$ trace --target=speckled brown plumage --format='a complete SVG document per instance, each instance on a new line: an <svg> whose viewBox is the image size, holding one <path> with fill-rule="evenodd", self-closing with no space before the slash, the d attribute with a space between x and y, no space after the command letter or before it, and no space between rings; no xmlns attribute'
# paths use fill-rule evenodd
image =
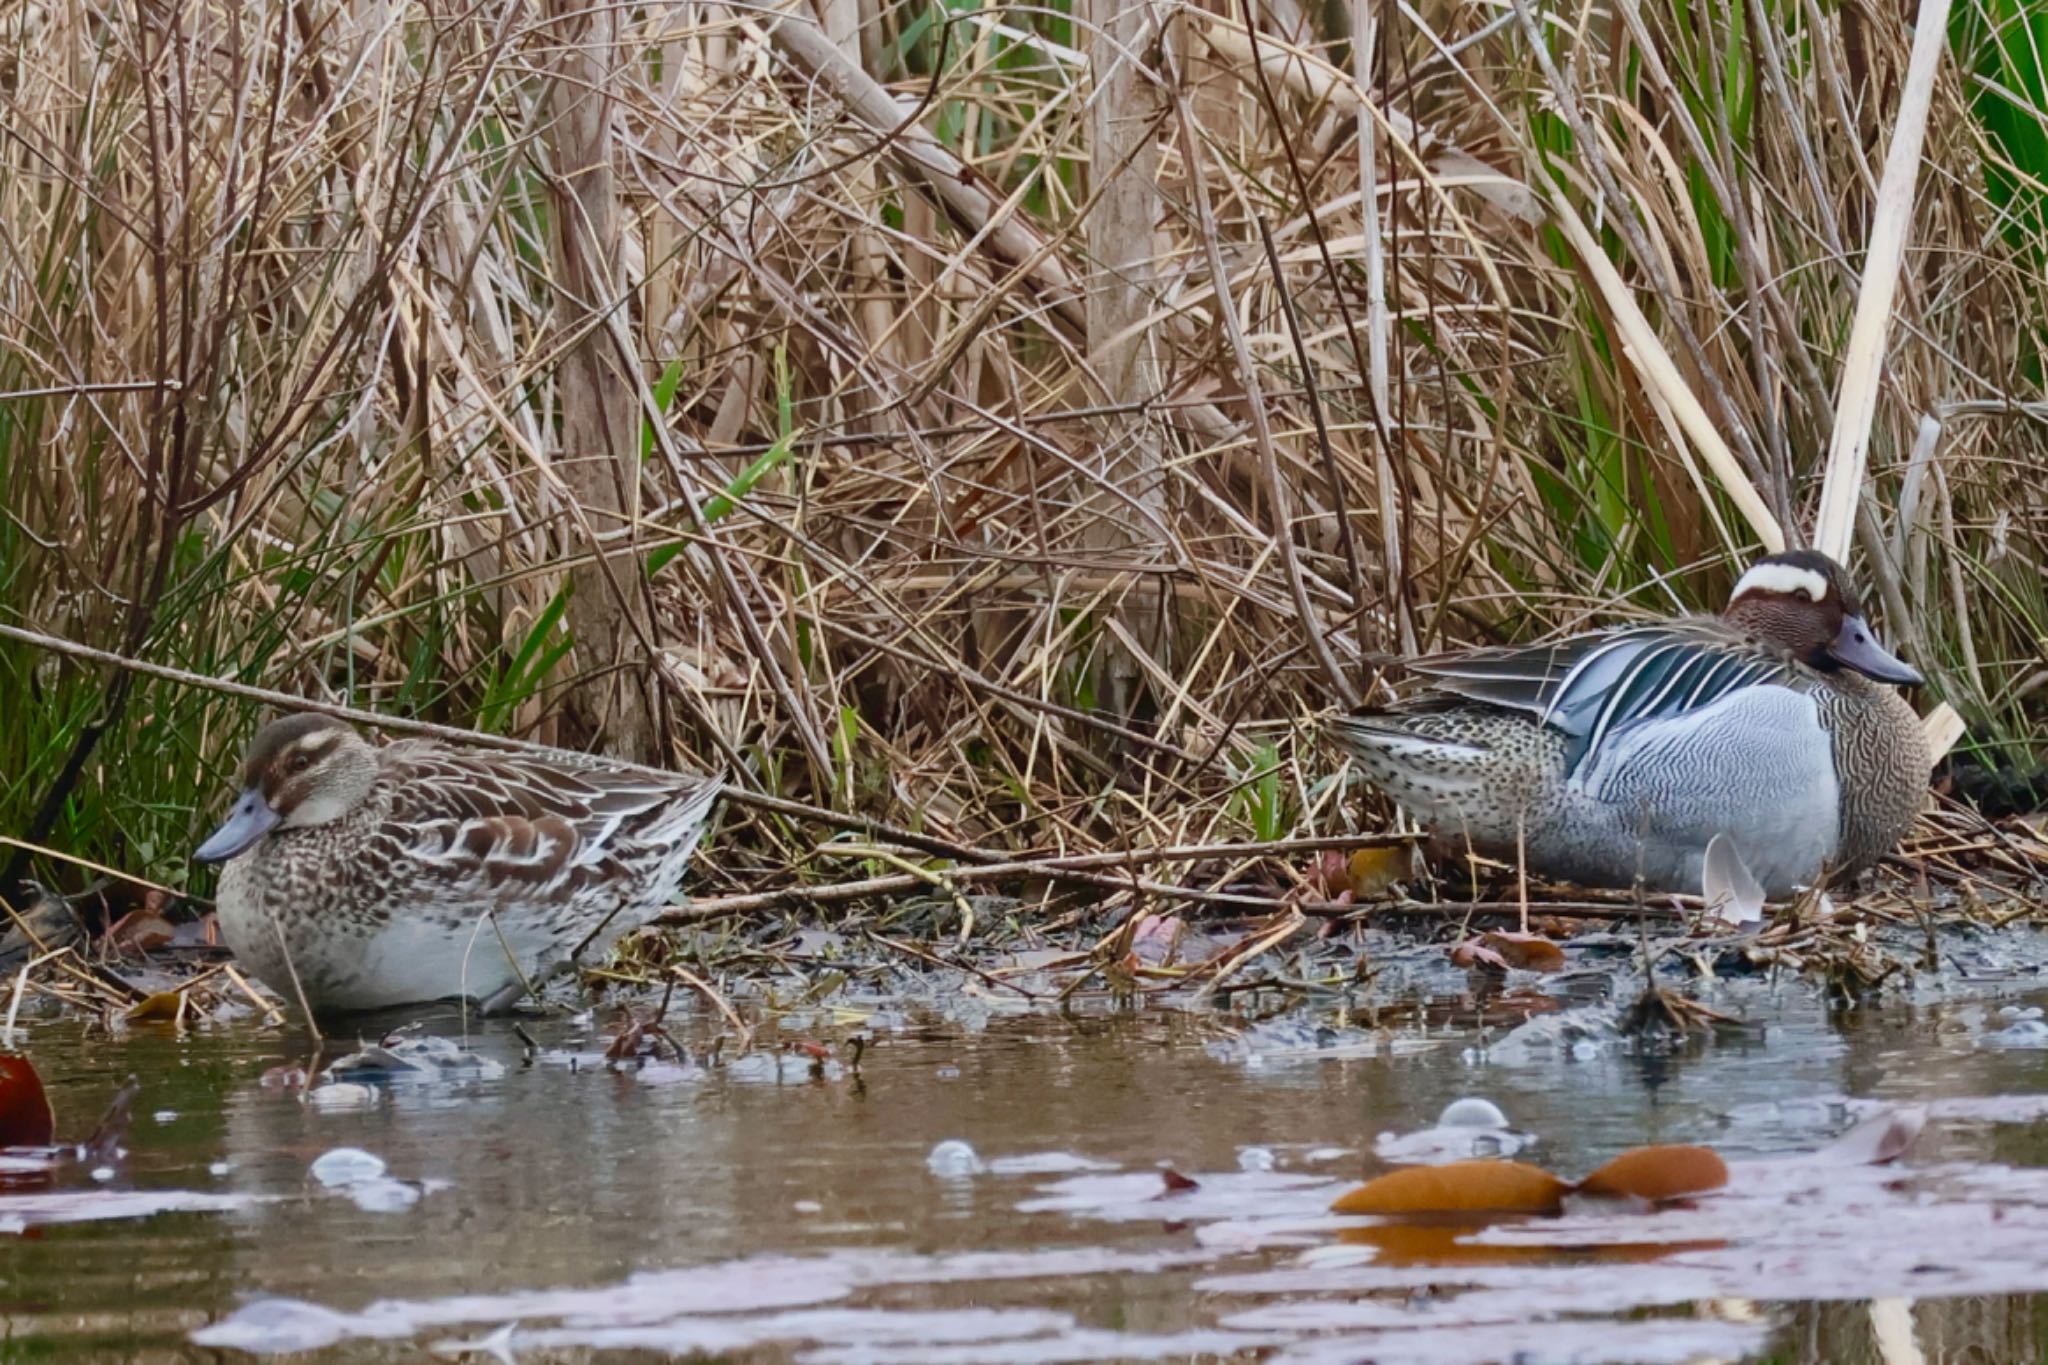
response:
<svg viewBox="0 0 2048 1365"><path fill-rule="evenodd" d="M365 1008L459 995L490 999L567 961L573 953L600 951L672 902L722 783L681 775L665 780L589 760L545 759L409 740L374 749L349 727L323 717L295 716L274 723L258 735L242 768L243 805L277 822L225 865L217 899L222 935L255 976L290 998L301 987L315 1008Z"/></svg>

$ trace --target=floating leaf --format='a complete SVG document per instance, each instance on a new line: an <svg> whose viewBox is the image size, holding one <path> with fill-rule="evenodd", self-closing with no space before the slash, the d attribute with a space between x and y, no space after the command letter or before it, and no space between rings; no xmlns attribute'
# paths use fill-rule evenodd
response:
<svg viewBox="0 0 2048 1365"><path fill-rule="evenodd" d="M1565 954L1557 944L1541 934L1494 931L1481 935L1479 942L1494 953L1510 967L1540 972L1551 972L1563 969L1566 964Z"/></svg>
<svg viewBox="0 0 2048 1365"><path fill-rule="evenodd" d="M1551 1213L1559 1210L1568 1184L1538 1167L1512 1161L1466 1160L1434 1166L1411 1167L1385 1174L1344 1194L1331 1205L1333 1212L1387 1215L1462 1213Z"/></svg>
<svg viewBox="0 0 2048 1365"><path fill-rule="evenodd" d="M1183 1174L1171 1167L1165 1167L1161 1172L1164 1184L1163 1194L1176 1194L1190 1191L1200 1188L1200 1183L1194 1179Z"/></svg>
<svg viewBox="0 0 2048 1365"><path fill-rule="evenodd" d="M1641 1147L1623 1153L1591 1173L1577 1188L1579 1193L1605 1197L1628 1197L1655 1203L1676 1199L1723 1187L1728 1182L1728 1169L1720 1155L1705 1147L1683 1145Z"/></svg>
<svg viewBox="0 0 2048 1365"><path fill-rule="evenodd" d="M1553 1247L1466 1241L1483 1225L1469 1219L1454 1221L1398 1221L1345 1227L1338 1232L1338 1240L1345 1245L1374 1247L1374 1264L1390 1266L1423 1265L1555 1265L1557 1253Z"/></svg>
<svg viewBox="0 0 2048 1365"><path fill-rule="evenodd" d="M1336 1232L1340 1244L1375 1248L1375 1266L1503 1266L1510 1265L1557 1266L1560 1252L1554 1245L1527 1245L1471 1239L1485 1220L1466 1219L1457 1221L1395 1221L1347 1226ZM1571 1248L1574 1261L1598 1264L1646 1264L1666 1260L1678 1253L1724 1251L1729 1243L1718 1240L1679 1241L1661 1240L1642 1243L1606 1243Z"/></svg>
<svg viewBox="0 0 2048 1365"><path fill-rule="evenodd" d="M0 1055L0 1147L39 1147L49 1145L54 1139L54 1115L38 1073L28 1058L15 1055Z"/></svg>

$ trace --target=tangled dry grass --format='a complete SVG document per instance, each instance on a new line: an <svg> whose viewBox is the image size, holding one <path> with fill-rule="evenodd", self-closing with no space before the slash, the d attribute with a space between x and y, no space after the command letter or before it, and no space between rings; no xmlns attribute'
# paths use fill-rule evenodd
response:
<svg viewBox="0 0 2048 1365"><path fill-rule="evenodd" d="M319 0L227 6L0 2L0 621L189 672L405 716L737 773L745 786L989 850L1085 850L1331 834L1358 818L1305 720L1372 693L1388 657L1444 642L1528 637L1619 613L1713 606L1768 525L1810 526L1912 32L1895 9L1425 3L1399 7L911 4L532 6ZM1858 558L1893 632L1971 725L1967 746L2001 766L2037 741L2048 674L2041 187L2044 107L2002 71L1995 8L1962 12L1938 78L1858 515ZM147 876L174 879L257 709L244 699L50 653L16 635L0 645L0 825ZM757 805L725 836L718 868L738 889L811 856L818 829ZM1717 459L1649 374L1662 360L1728 449ZM1622 295L1641 310L1656 357L1616 313Z"/></svg>

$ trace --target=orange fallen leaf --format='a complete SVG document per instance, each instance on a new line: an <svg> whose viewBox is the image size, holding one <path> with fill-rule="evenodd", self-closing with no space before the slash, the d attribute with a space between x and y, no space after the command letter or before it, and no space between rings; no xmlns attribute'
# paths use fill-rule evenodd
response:
<svg viewBox="0 0 2048 1365"><path fill-rule="evenodd" d="M1515 1161L1467 1160L1432 1166L1410 1167L1390 1172L1345 1193L1330 1206L1337 1213L1400 1215L1451 1213L1557 1213L1570 1186L1545 1170Z"/></svg>
<svg viewBox="0 0 2048 1365"><path fill-rule="evenodd" d="M1164 1167L1161 1172L1164 1185L1163 1194L1176 1194L1200 1188L1200 1182L1183 1174L1171 1167Z"/></svg>
<svg viewBox="0 0 2048 1365"><path fill-rule="evenodd" d="M1555 1246L1510 1244L1470 1240L1486 1220L1401 1221L1353 1225L1338 1229L1337 1240L1345 1245L1374 1247L1376 1264L1388 1266L1462 1266L1557 1265L1559 1250ZM1729 1243L1719 1240L1675 1241L1660 1240L1644 1243L1611 1243L1573 1248L1572 1259L1599 1264L1653 1263L1681 1253L1723 1251Z"/></svg>
<svg viewBox="0 0 2048 1365"><path fill-rule="evenodd" d="M1720 1155L1705 1147L1685 1145L1666 1145L1639 1148L1624 1152L1590 1174L1576 1187L1579 1193L1608 1197L1630 1197L1650 1202L1663 1202L1724 1187L1728 1180L1728 1169Z"/></svg>
<svg viewBox="0 0 2048 1365"><path fill-rule="evenodd" d="M0 1147L46 1147L54 1141L54 1115L38 1073L28 1058L15 1055L0 1055Z"/></svg>
<svg viewBox="0 0 2048 1365"><path fill-rule="evenodd" d="M1491 931L1481 935L1479 941L1498 955L1510 967L1541 972L1560 971L1566 964L1565 954L1557 944L1540 934L1502 931Z"/></svg>
<svg viewBox="0 0 2048 1365"><path fill-rule="evenodd" d="M1555 1248L1466 1241L1485 1223L1468 1218L1451 1220L1399 1221L1356 1225L1339 1229L1338 1240L1344 1245L1369 1246L1375 1249L1374 1263L1392 1266L1421 1265L1472 1265L1555 1264Z"/></svg>
<svg viewBox="0 0 2048 1365"><path fill-rule="evenodd" d="M1394 885L1407 877L1411 867L1411 854L1408 844L1359 849L1351 854L1347 865L1348 887L1359 900L1383 897Z"/></svg>

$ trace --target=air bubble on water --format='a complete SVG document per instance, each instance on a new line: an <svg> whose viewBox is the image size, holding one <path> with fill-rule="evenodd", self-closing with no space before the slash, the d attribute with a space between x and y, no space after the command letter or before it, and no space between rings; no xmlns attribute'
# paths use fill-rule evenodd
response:
<svg viewBox="0 0 2048 1365"><path fill-rule="evenodd" d="M1439 1128L1466 1127L1486 1129L1505 1129L1508 1125L1508 1120L1504 1112L1491 1101L1477 1097L1463 1097L1446 1106L1438 1120Z"/></svg>
<svg viewBox="0 0 2048 1365"><path fill-rule="evenodd" d="M926 1165L932 1173L942 1178L955 1179L969 1177L984 1171L985 1166L971 1145L959 1139L948 1139L937 1144L927 1156Z"/></svg>
<svg viewBox="0 0 2048 1365"><path fill-rule="evenodd" d="M325 1152L311 1164L310 1174L324 1186L334 1188L381 1177L386 1173L386 1163L378 1157L361 1149L342 1147Z"/></svg>
<svg viewBox="0 0 2048 1365"><path fill-rule="evenodd" d="M423 1192L418 1186L388 1177L380 1176L347 1183L343 1192L357 1207L367 1212L382 1213L403 1211L420 1201Z"/></svg>

